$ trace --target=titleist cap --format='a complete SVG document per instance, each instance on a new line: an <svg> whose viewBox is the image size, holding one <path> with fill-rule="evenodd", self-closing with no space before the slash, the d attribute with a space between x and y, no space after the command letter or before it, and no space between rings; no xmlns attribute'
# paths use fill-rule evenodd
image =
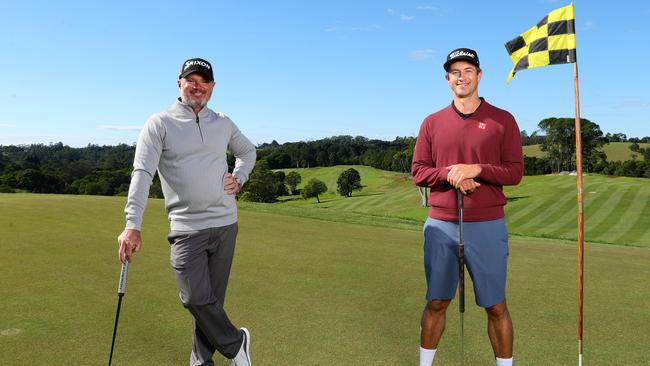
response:
<svg viewBox="0 0 650 366"><path fill-rule="evenodd" d="M477 54L474 50L467 48L459 48L450 52L447 57L446 61L443 66L445 71L449 71L449 68L452 63L459 61L465 61L469 62L473 64L477 67L480 67L479 59Z"/></svg>

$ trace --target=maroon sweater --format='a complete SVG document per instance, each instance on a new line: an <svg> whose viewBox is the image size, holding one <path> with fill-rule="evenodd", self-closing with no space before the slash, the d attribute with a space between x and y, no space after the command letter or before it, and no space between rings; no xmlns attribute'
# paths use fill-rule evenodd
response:
<svg viewBox="0 0 650 366"><path fill-rule="evenodd" d="M448 171L446 167L455 164L480 164L482 172L474 179L482 185L465 197L463 217L465 221L484 221L498 219L504 217L505 196L502 189L503 185L517 185L523 177L523 157L519 130L513 115L484 101L468 119L463 119L451 105L426 117L421 126L415 147L412 165L412 174L415 185L432 188L428 201L431 207L428 215L435 219L450 221L458 220L458 215L455 189L446 180Z"/></svg>

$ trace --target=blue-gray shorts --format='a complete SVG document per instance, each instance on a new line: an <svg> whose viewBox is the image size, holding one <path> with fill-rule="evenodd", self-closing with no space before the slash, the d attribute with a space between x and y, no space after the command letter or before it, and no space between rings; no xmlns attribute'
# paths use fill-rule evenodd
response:
<svg viewBox="0 0 650 366"><path fill-rule="evenodd" d="M464 249L465 263L472 280L477 305L486 308L501 303L505 298L506 273L508 250L508 236L504 220L500 219L489 221L463 223L464 237ZM455 294L459 278L458 246L459 238L458 222L437 220L428 217L424 225L424 263L427 286L426 301L437 299L452 299Z"/></svg>

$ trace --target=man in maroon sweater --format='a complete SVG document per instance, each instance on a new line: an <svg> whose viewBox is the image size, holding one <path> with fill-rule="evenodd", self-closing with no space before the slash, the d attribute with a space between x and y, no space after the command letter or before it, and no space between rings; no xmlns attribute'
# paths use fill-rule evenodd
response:
<svg viewBox="0 0 650 366"><path fill-rule="evenodd" d="M479 97L477 88L482 76L477 53L471 49L461 48L450 52L444 65L447 81L452 91L453 101L450 105L426 117L421 126L417 140L412 163L412 175L416 185L430 188L429 204L431 208L424 226L424 261L427 284L427 303L423 312L421 325L420 366L430 366L445 326L446 311L456 291L458 280L458 213L456 189L464 193L464 250L467 267L473 281L477 304L487 310L488 334L495 356L497 365L512 365L513 339L513 326L506 304L505 289L508 248L508 236L503 218L506 198L501 187L520 183L523 173L523 157L518 126L510 113L495 107Z"/></svg>

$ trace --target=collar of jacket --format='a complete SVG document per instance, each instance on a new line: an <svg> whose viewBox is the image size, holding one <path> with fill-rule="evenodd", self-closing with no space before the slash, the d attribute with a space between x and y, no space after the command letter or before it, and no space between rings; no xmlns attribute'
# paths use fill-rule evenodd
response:
<svg viewBox="0 0 650 366"><path fill-rule="evenodd" d="M177 118L182 119L196 119L197 115L193 110L188 104L184 103L178 98L175 102L169 109L170 114ZM206 106L199 111L198 116L200 120L207 119L210 113L210 109Z"/></svg>

